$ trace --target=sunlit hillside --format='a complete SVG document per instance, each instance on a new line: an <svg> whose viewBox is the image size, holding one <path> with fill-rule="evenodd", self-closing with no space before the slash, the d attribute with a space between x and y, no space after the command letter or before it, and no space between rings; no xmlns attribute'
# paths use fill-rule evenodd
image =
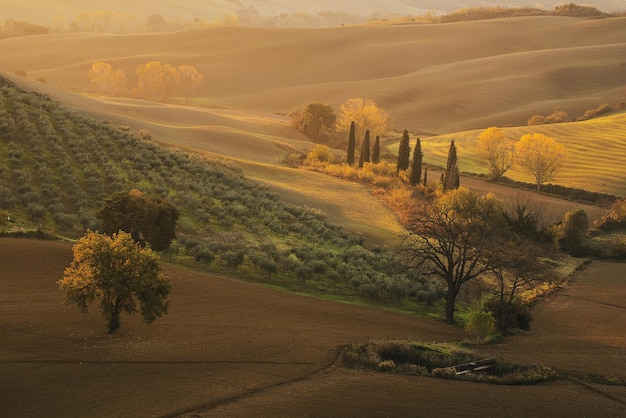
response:
<svg viewBox="0 0 626 418"><path fill-rule="evenodd" d="M592 20L558 17L531 17L445 24L310 29L213 28L194 32L143 35L61 34L11 38L0 41L1 68L23 87L46 93L70 107L138 129L148 129L157 142L233 157L246 167L246 174L273 186L279 193L314 207L323 207L340 222L352 217L346 215L364 207L368 209L352 220L369 228L369 205L356 206L341 197L356 191L353 186L322 187L326 194L319 193L318 181L306 175L285 174L279 163L285 152L280 144L306 150L311 143L290 125L287 112L313 102L331 103L338 112L340 104L352 97L372 98L391 115L396 129L441 134L483 129L490 126L523 126L531 115L563 110L573 118L600 104L625 101L626 72L623 65L626 54L626 18ZM174 98L171 104L128 98L97 97L87 74L93 62L104 61L127 73L129 89L136 84L135 68L151 59L176 66L193 65L205 76L205 83L188 105ZM586 185L575 176L562 179L572 186ZM595 190L610 188L599 179L588 186ZM13 74L18 68L28 73L26 78Z"/></svg>
<svg viewBox="0 0 626 418"><path fill-rule="evenodd" d="M489 126L523 125L532 114L547 114L558 109L577 115L604 102L622 101L626 93L626 72L623 65L626 54L626 18L591 20L550 17L532 17L446 24L316 29L216 28L193 32L155 35L117 35L83 34L51 35L6 39L0 43L0 55L11 58L0 62L0 68L10 73L22 68L32 80L42 76L49 84L74 92L94 92L86 73L95 61L105 61L127 73L129 86L134 85L137 66L151 59L177 66L185 64L196 66L207 80L195 102L231 109L283 114L312 102L325 102L337 107L351 97L369 97L390 113L398 129L426 131L440 134Z"/></svg>
<svg viewBox="0 0 626 418"><path fill-rule="evenodd" d="M626 126L626 113L621 113L581 122L507 128L502 128L506 135L515 142L527 133L542 133L551 137L566 146L569 156L568 161L562 170L558 173L553 182L564 186L605 193L626 196L626 183L624 161L626 153L626 141L624 137L624 126ZM487 173L486 167L481 166L476 154L476 143L482 130L475 130L421 139L426 161L439 166L445 166L450 143L454 139L458 150L460 170L472 173ZM533 183L533 178L518 168L514 168L505 175L514 180Z"/></svg>

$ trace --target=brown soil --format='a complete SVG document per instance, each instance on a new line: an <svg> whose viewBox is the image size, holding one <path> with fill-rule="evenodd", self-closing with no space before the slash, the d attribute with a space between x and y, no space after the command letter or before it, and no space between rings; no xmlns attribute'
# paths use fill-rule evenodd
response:
<svg viewBox="0 0 626 418"><path fill-rule="evenodd" d="M211 276L167 266L165 270L174 283L169 314L148 327L135 317L125 317L119 334L106 335L104 322L95 309L82 316L74 306L63 306L56 284L72 257L70 244L2 238L0 242L0 403L5 416L174 416L184 414L188 416L456 416L614 415L626 402L620 391L611 387L582 385L570 380L529 387L504 387L470 383L347 371L332 366L339 346L371 339L406 338L418 341L452 341L464 338L461 330L430 320L303 297L221 277ZM534 310L536 324L531 334L508 339L501 344L487 347L484 352L516 360L544 363L572 375L600 373L623 377L625 340L620 328L626 318L619 296L624 294L624 265L594 263L565 290L540 303Z"/></svg>

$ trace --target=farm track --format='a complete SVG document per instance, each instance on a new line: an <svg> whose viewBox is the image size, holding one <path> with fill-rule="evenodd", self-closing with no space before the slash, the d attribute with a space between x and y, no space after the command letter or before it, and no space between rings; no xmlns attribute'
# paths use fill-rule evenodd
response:
<svg viewBox="0 0 626 418"><path fill-rule="evenodd" d="M609 394L597 389L575 377L571 376L563 376L567 379L593 393L606 398L612 401L626 406L626 401L615 397Z"/></svg>

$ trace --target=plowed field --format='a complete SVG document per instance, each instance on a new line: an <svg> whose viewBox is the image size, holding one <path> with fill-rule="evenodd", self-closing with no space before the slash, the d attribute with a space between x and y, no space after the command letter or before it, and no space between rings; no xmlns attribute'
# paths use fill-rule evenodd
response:
<svg viewBox="0 0 626 418"><path fill-rule="evenodd" d="M525 387L509 387L341 370L333 365L339 346L369 339L406 338L422 341L449 341L463 339L462 330L429 320L313 299L259 287L255 285L166 266L165 271L174 281L169 314L148 327L137 318L124 317L121 331L110 337L96 309L82 316L75 307L63 305L56 283L71 260L70 244L2 238L0 242L0 408L3 416L243 416L618 416L626 409L623 387L589 386L567 378L554 383ZM593 263L566 289L545 300L534 309L535 329L528 335L511 338L484 351L513 360L544 363L574 377L587 374L607 374L626 378L626 338L622 326L626 319L624 265Z"/></svg>

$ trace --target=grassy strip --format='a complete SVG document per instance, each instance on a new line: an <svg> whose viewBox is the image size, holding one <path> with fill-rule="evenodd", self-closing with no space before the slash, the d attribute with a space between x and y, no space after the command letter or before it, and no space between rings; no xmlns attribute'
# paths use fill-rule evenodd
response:
<svg viewBox="0 0 626 418"><path fill-rule="evenodd" d="M346 349L343 358L343 366L350 368L355 368L389 373L408 374L460 380L466 380L484 383L503 385L529 385L553 380L557 378L557 373L549 367L543 366L524 366L516 364L497 362L494 367L480 372L457 375L453 366L481 359L476 353L452 344L437 344L419 343L407 341L388 341L386 342L370 342L366 344L353 344Z"/></svg>

